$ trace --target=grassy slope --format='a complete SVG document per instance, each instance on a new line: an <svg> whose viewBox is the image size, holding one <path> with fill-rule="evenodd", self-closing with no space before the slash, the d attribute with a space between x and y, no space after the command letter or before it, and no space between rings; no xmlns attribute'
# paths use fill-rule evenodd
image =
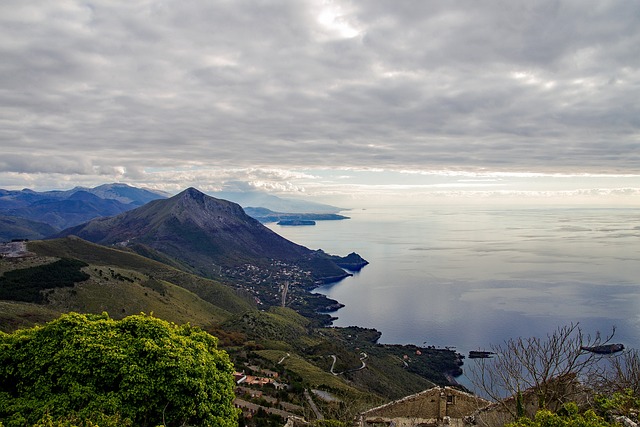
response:
<svg viewBox="0 0 640 427"><path fill-rule="evenodd" d="M231 313L241 313L252 308L251 304L246 300L240 297L232 290L223 284L184 272L166 265L132 253L94 244L75 237L43 241L29 242L28 248L39 255L44 256L66 257L79 259L92 265L101 266L116 266L120 268L133 270L147 275L152 278L169 282L181 287L197 295L204 300Z"/></svg>
<svg viewBox="0 0 640 427"><path fill-rule="evenodd" d="M5 332L11 332L19 329L31 327L36 324L42 324L53 320L59 317L61 313L55 309L40 305L29 303L6 301L0 301L0 331Z"/></svg>
<svg viewBox="0 0 640 427"><path fill-rule="evenodd" d="M249 312L231 319L223 324L224 329L238 331L246 335L248 339L258 342L265 348L253 353L275 365L287 354L281 365L297 374L308 382L311 387L328 390L348 395L352 398L360 400L362 391L371 392L389 398L397 398L432 387L434 383L411 372L404 368L403 359L397 356L394 348L376 344L379 335L376 331L359 328L331 328L311 329L307 319L287 308L273 308L265 312ZM332 362L332 355L336 355L336 363L334 368L336 372L348 371L361 366L362 351L367 354L366 369L334 375L330 373Z"/></svg>
<svg viewBox="0 0 640 427"><path fill-rule="evenodd" d="M83 269L91 275L90 279L77 285L73 288L58 288L49 297L49 306L64 312L72 311L94 313L108 312L115 319L142 312L180 324L189 323L202 326L223 321L232 315L227 311L203 300L193 293L169 282L151 279L146 275L130 270L107 267L93 266Z"/></svg>
<svg viewBox="0 0 640 427"><path fill-rule="evenodd" d="M61 257L80 259L90 265L82 270L91 275L89 279L70 288L61 288L46 291L48 304L44 305L10 301L0 301L0 330L9 331L42 323L55 319L63 312L74 311L90 313L108 312L111 317L118 318L143 312L177 323L190 323L201 326L219 323L229 318L235 313L241 313L252 308L249 303L235 294L232 290L217 282L201 278L134 254L97 245L75 238L49 240L28 243L29 250L35 252L38 256L12 260L0 260L0 274L10 270L26 268L50 263Z"/></svg>

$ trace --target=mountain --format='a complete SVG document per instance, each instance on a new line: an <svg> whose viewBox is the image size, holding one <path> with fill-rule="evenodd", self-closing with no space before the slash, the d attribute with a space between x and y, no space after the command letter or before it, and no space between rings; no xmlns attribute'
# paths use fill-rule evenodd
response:
<svg viewBox="0 0 640 427"><path fill-rule="evenodd" d="M28 189L20 190L8 190L0 189L0 211L24 207L46 198L53 198L44 196L45 193L39 193Z"/></svg>
<svg viewBox="0 0 640 427"><path fill-rule="evenodd" d="M141 206L151 201L170 196L166 193L155 190L153 191L141 188L133 187L126 184L114 183L110 184L105 184L92 188L86 188L78 187L75 189L89 192L103 199L113 199L125 204L136 206Z"/></svg>
<svg viewBox="0 0 640 427"><path fill-rule="evenodd" d="M168 197L166 193L162 192L133 187L126 184L118 183L112 183L110 184L104 184L93 188L83 187L78 187L68 190L56 190L41 192L37 192L29 189L17 190L8 190L0 189L0 209L7 209L27 206L35 202L52 199L57 200L63 200L72 197L75 193L82 192L90 193L102 199L109 200L116 200L121 203L126 205L141 206L153 200Z"/></svg>
<svg viewBox="0 0 640 427"><path fill-rule="evenodd" d="M33 226L37 228L39 223L44 223L54 228L55 232L84 223L95 218L113 216L144 205L149 202L170 197L167 193L139 188L119 183L110 183L91 188L78 187L68 190L60 190L37 192L29 189L17 190L0 190L0 214L34 221ZM271 222L283 220L325 220L348 219L336 213L343 209L333 206L300 200L285 199L262 192L254 191L230 191L213 193L216 198L233 201L245 207L246 213L262 222ZM26 221L23 226L5 234L17 238L44 238L42 228L34 229Z"/></svg>
<svg viewBox="0 0 640 427"><path fill-rule="evenodd" d="M23 207L5 210L4 212L8 215L45 223L59 230L81 223L85 222L98 217L115 215L132 208L132 206L126 205L116 200L110 199L103 199L88 192L83 191L79 191L71 194L68 198L62 199L58 199L48 198L37 200L28 205Z"/></svg>
<svg viewBox="0 0 640 427"><path fill-rule="evenodd" d="M349 275L335 262L341 260L330 257L320 251L314 251L289 241L264 226L258 221L246 214L238 204L208 196L194 188L190 188L170 198L152 201L143 206L110 218L98 218L86 223L65 230L56 237L74 235L89 241L105 245L120 245L155 258L155 253L175 260L193 272L209 277L225 277L237 279L239 275L256 277L258 270L278 274L283 270L283 264L289 264L299 270L297 274L302 277L305 270L309 273L307 280L309 286L317 281L335 280Z"/></svg>
<svg viewBox="0 0 640 427"><path fill-rule="evenodd" d="M22 218L17 217L0 215L0 242L5 241L10 241L14 239L41 239L44 237L54 234L57 230L47 224Z"/></svg>
<svg viewBox="0 0 640 427"><path fill-rule="evenodd" d="M92 188L77 187L71 190L38 192L28 189L18 191L6 190L0 190L0 214L9 216L22 218L39 223L44 223L54 228L54 232L85 222L97 217L112 216L143 205L149 201L165 197L164 194L129 186L125 184L107 184ZM25 223L24 233L14 238L27 238L31 235L42 233L41 231L28 227Z"/></svg>

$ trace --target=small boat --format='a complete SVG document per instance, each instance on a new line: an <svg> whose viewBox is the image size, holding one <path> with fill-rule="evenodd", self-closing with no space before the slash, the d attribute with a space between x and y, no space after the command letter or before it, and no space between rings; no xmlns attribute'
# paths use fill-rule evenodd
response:
<svg viewBox="0 0 640 427"><path fill-rule="evenodd" d="M624 350L624 344L609 344L607 345L602 345L589 347L585 346L580 347L582 350L598 354L612 354Z"/></svg>
<svg viewBox="0 0 640 427"><path fill-rule="evenodd" d="M468 356L470 359L479 358L490 358L495 353L488 351L470 351Z"/></svg>

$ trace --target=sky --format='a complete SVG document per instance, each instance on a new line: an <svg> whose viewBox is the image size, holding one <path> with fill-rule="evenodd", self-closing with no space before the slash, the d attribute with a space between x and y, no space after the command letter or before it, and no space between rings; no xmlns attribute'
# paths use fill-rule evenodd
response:
<svg viewBox="0 0 640 427"><path fill-rule="evenodd" d="M511 1L373 1L286 0L258 1L133 0L129 1L2 0L0 10L0 188L46 190L120 182L172 192L194 185L204 191L261 189L275 194L345 204L376 200L415 200L423 198L533 199L586 201L640 207L640 1Z"/></svg>

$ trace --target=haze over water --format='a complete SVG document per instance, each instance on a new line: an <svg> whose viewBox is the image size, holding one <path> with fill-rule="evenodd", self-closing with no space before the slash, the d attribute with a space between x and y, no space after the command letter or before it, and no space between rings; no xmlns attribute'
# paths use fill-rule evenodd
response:
<svg viewBox="0 0 640 427"><path fill-rule="evenodd" d="M594 335L598 330L605 336L615 324L617 329L615 341L624 343L628 348L640 348L640 214L636 209L527 207L511 208L477 206L394 206L348 211L351 220L317 222L317 226L299 227L284 227L271 224L270 228L292 241L314 249L320 248L329 253L345 255L354 250L370 262L361 272L336 284L321 287L316 290L347 305L336 313L335 326L354 325L375 328L383 333L380 342L454 347L463 354L474 349L488 349L490 344L499 344L512 337L544 336L559 326L579 322L584 332Z"/></svg>

